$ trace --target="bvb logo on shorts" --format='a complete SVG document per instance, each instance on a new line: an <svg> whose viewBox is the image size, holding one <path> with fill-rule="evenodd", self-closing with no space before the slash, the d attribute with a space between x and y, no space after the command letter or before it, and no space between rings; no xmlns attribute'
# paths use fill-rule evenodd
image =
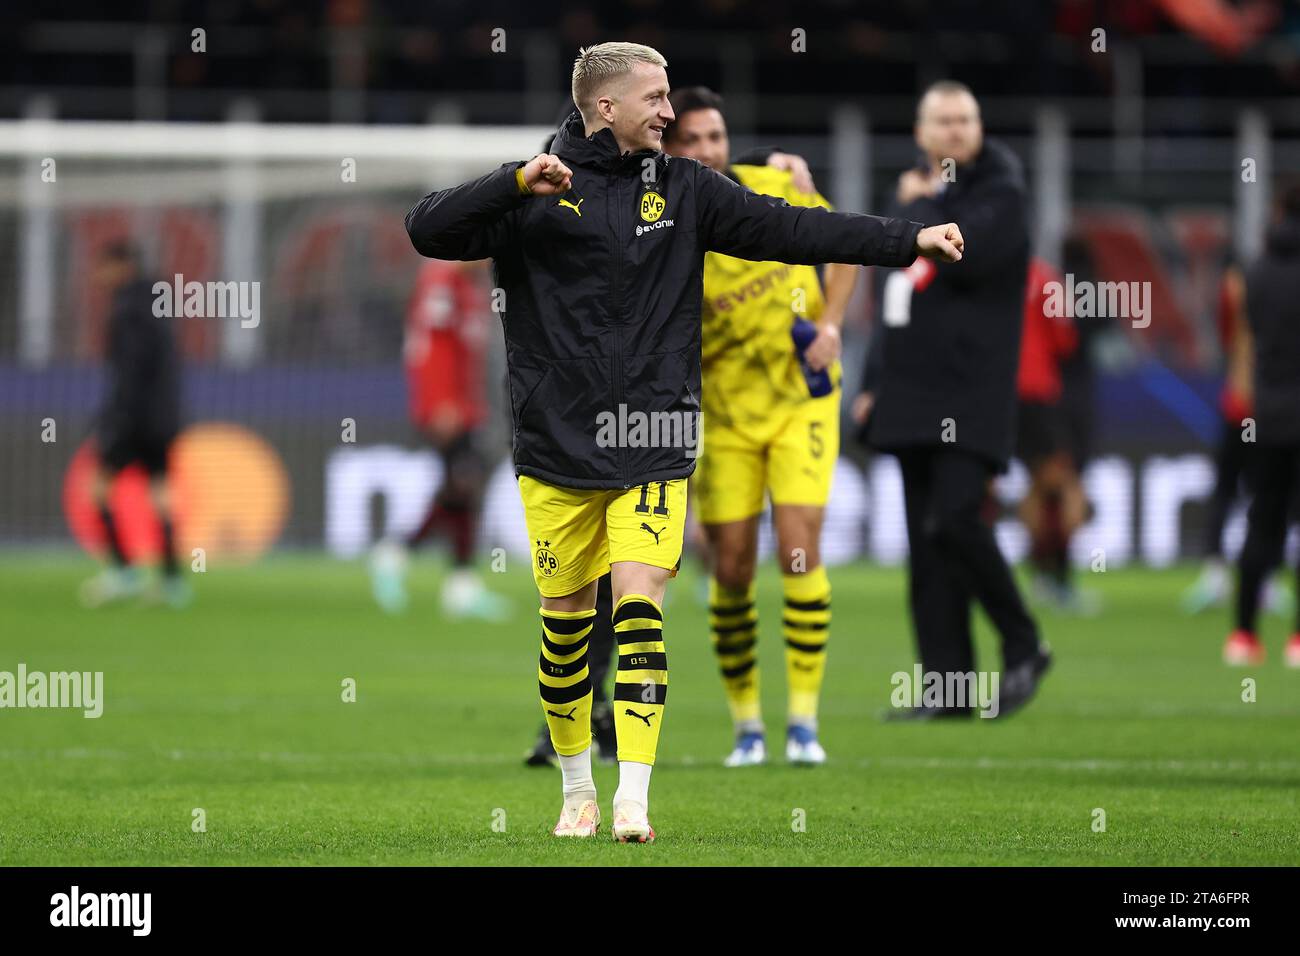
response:
<svg viewBox="0 0 1300 956"><path fill-rule="evenodd" d="M666 202L657 192L648 191L641 197L640 212L641 218L648 223L656 222L663 213L666 207Z"/></svg>
<svg viewBox="0 0 1300 956"><path fill-rule="evenodd" d="M550 541L536 540L537 549L536 554L536 563L539 573L547 577L553 576L557 571L559 564L558 558L549 548Z"/></svg>

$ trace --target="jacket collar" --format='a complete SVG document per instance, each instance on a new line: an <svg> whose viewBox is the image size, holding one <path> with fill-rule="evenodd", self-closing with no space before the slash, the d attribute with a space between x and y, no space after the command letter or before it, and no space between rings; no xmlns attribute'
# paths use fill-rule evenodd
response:
<svg viewBox="0 0 1300 956"><path fill-rule="evenodd" d="M552 144L552 151L571 164L607 172L628 169L640 171L643 160L652 156L656 165L661 171L667 159L661 151L646 149L621 155L611 129L603 128L589 137L585 136L585 127L580 113L574 111L562 124Z"/></svg>

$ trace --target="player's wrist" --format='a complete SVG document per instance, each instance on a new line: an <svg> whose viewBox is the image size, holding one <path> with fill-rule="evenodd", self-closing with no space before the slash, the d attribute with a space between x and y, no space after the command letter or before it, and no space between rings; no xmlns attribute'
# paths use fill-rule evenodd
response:
<svg viewBox="0 0 1300 956"><path fill-rule="evenodd" d="M521 165L516 170L515 179L520 196L529 196L533 195L532 188L528 185L524 171L527 165Z"/></svg>

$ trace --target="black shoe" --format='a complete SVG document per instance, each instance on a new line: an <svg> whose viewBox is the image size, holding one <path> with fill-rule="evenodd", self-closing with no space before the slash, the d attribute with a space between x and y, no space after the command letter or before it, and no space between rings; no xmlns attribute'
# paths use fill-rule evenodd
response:
<svg viewBox="0 0 1300 956"><path fill-rule="evenodd" d="M617 741L613 709L609 702L600 702L593 705L591 719L593 738L595 742L598 758L602 763L615 763L617 758Z"/></svg>
<svg viewBox="0 0 1300 956"><path fill-rule="evenodd" d="M1049 647L1045 644L1040 644L1036 652L1027 660L1004 672L998 699L999 708L997 718L1007 717L1024 707L1035 695L1042 678L1052 665L1053 659Z"/></svg>
<svg viewBox="0 0 1300 956"><path fill-rule="evenodd" d="M535 744L525 757L526 766L558 766L559 761L551 740L549 726L543 723Z"/></svg>
<svg viewBox="0 0 1300 956"><path fill-rule="evenodd" d="M919 706L915 707L895 708L881 713L881 719L886 722L912 722L951 719L969 718L972 712L969 707L950 707Z"/></svg>

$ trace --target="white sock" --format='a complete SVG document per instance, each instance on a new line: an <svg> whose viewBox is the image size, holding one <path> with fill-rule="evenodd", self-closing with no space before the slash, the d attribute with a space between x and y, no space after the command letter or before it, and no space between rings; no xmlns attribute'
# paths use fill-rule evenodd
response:
<svg viewBox="0 0 1300 956"><path fill-rule="evenodd" d="M644 763L627 761L619 761L619 772L620 782L613 801L615 807L625 801L633 801L648 810L648 791L652 766Z"/></svg>
<svg viewBox="0 0 1300 956"><path fill-rule="evenodd" d="M570 756L558 755L563 781L562 787L565 798L581 794L590 794L594 800L596 791L592 775L591 754L591 747L589 746L578 754Z"/></svg>

